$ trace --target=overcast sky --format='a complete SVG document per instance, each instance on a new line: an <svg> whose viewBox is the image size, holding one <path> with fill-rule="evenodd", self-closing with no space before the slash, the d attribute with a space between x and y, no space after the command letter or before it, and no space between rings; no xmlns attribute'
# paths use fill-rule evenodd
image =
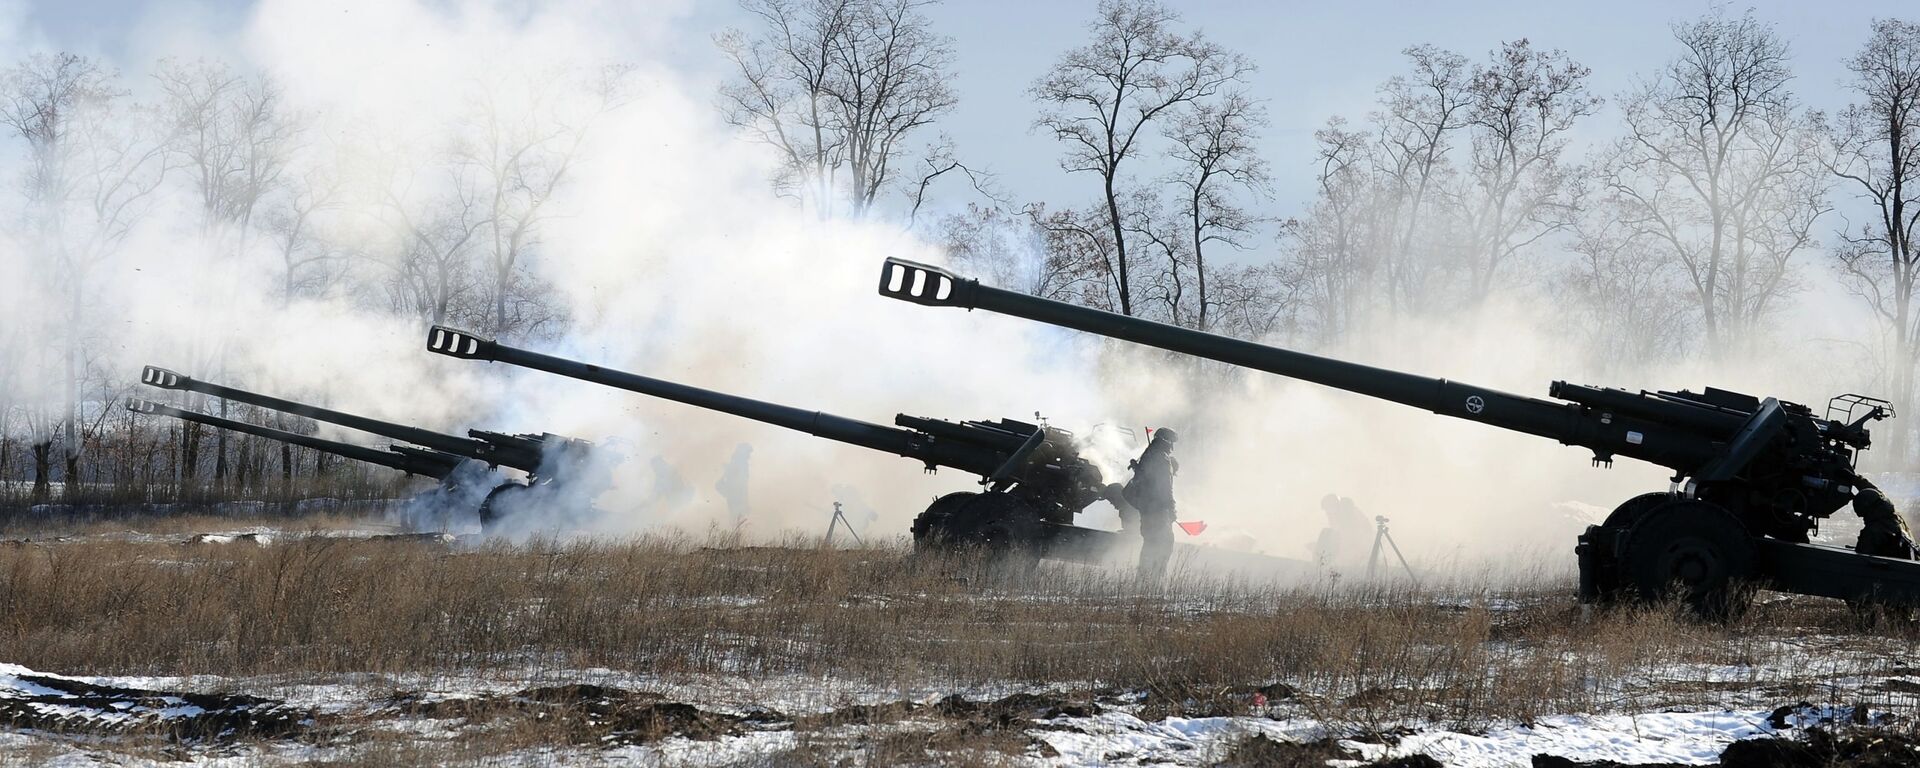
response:
<svg viewBox="0 0 1920 768"><path fill-rule="evenodd" d="M1527 0L1463 3L1364 1L1334 2L1236 2L1229 0L1175 2L1185 24L1252 58L1260 68L1246 88L1268 105L1273 121L1263 144L1276 181L1272 213L1292 215L1312 196L1312 132L1336 113L1359 121L1373 105L1379 83L1404 69L1402 48L1426 42L1479 59L1502 41L1527 37L1538 47L1563 49L1593 70L1592 89L1610 99L1674 54L1669 24L1704 13L1715 5L1705 0L1618 0L1582 3ZM954 39L959 108L942 123L966 160L993 170L1011 197L1062 206L1090 202L1098 188L1095 179L1067 175L1057 168L1057 144L1029 128L1038 108L1025 89L1063 50L1083 43L1092 0L949 0L931 10L940 29ZM103 56L137 72L159 55L232 55L246 26L250 3L237 0L44 0L25 4L0 2L15 28L2 42L17 48L56 48ZM1863 42L1874 17L1920 17L1915 0L1864 0L1816 3L1775 0L1750 4L1761 19L1773 23L1792 40L1799 94L1811 106L1828 110L1844 104L1842 60ZM659 3L638 22L669 26L664 50L647 52L672 62L705 88L725 74L725 64L710 41L714 31L747 21L731 0ZM1587 125L1590 137L1612 132L1615 116L1608 111ZM612 15L632 16L631 4L621 4ZM1729 4L1736 13L1749 5Z"/></svg>

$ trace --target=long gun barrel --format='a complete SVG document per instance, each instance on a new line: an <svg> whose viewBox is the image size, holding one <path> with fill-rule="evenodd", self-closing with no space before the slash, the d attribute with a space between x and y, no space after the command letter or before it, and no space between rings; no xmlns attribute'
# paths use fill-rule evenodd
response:
<svg viewBox="0 0 1920 768"><path fill-rule="evenodd" d="M1854 498L1857 452L1870 447L1869 422L1893 415L1886 401L1852 394L1832 398L1823 417L1804 405L1720 390L1639 392L1555 382L1548 389L1555 402L1292 351L980 285L939 268L890 258L884 263L879 290L882 295L925 305L983 309L1281 375L1591 449L1596 464L1609 463L1617 453L1674 469L1675 491L1648 493L1628 500L1578 538L1582 599L1594 601L1625 592L1656 600L1681 595L1704 613L1719 613L1738 602L1743 582L1787 591L1870 602L1891 599L1920 606L1920 563L1870 556L1870 552L1811 544L1808 531Z"/></svg>
<svg viewBox="0 0 1920 768"><path fill-rule="evenodd" d="M190 422L292 444L363 462L436 479L444 479L462 461L461 457L436 451L418 449L404 450L398 447L385 451L291 432L182 409L145 400L129 399L126 404L127 409L137 413L166 416Z"/></svg>
<svg viewBox="0 0 1920 768"><path fill-rule="evenodd" d="M459 437L416 427L383 421L202 381L164 368L146 366L142 373L142 382L159 388L195 392L327 422L499 466L506 466L532 473L541 469L542 455L536 440L493 442L478 434L471 437Z"/></svg>
<svg viewBox="0 0 1920 768"><path fill-rule="evenodd" d="M959 431L968 431L968 438L984 434L973 421L962 425L901 415L899 428L713 391L512 347L456 329L436 326L429 331L428 347L431 351L458 358L507 363L738 416L869 449L921 460L929 469L946 466L986 476L999 469L1004 460L956 442L943 442L941 436L922 428L929 423ZM990 436L1012 441L1011 452L1030 436L997 429Z"/></svg>
<svg viewBox="0 0 1920 768"><path fill-rule="evenodd" d="M1602 461L1621 454L1676 468L1695 468L1711 460L1719 451L1713 439L1651 440L1635 419L1625 418L1603 424L1583 417L1582 405L1543 400L1444 379L1422 376L1283 349L982 285L938 267L892 258L885 261L880 288L882 295L924 305L986 310L1197 356L1421 408L1437 413L1591 448ZM1728 432L1736 431L1748 416L1678 397L1641 404L1641 394L1555 383L1550 393L1574 401L1585 395L1635 401L1643 410L1656 409L1692 424L1708 424Z"/></svg>
<svg viewBox="0 0 1920 768"><path fill-rule="evenodd" d="M1116 494L1118 486L1106 486L1097 467L1080 455L1072 434L1049 426L1002 419L995 421L954 421L898 415L893 427L708 390L512 347L463 331L437 326L428 330L428 350L457 358L507 363L716 411L919 461L929 472L946 466L980 476L981 490L944 494L916 518L912 529L916 547L979 546L1000 550L1011 549L1065 559L1094 560L1113 547L1117 534L1073 525L1075 515L1095 501Z"/></svg>

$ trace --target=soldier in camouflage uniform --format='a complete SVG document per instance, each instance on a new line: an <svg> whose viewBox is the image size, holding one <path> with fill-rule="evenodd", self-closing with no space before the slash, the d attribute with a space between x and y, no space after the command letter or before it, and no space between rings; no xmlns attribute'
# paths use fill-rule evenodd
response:
<svg viewBox="0 0 1920 768"><path fill-rule="evenodd" d="M1175 520L1175 504L1172 493L1172 482L1179 465L1171 454L1178 437L1172 428L1161 428L1154 431L1153 440L1139 458L1132 463L1133 475L1123 492L1126 501L1138 511L1142 544L1137 569L1138 577L1154 580L1163 576L1172 553L1173 543L1172 526Z"/></svg>
<svg viewBox="0 0 1920 768"><path fill-rule="evenodd" d="M1886 495L1867 479L1856 476L1854 480L1857 492L1852 503L1855 512L1864 522L1856 544L1856 551L1863 554L1912 560L1916 555L1914 540L1906 522Z"/></svg>

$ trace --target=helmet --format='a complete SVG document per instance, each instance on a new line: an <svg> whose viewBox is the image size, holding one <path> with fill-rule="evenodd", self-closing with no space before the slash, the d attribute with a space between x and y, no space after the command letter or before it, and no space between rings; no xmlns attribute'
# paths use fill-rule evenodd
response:
<svg viewBox="0 0 1920 768"><path fill-rule="evenodd" d="M1162 427L1153 431L1154 441L1164 441L1170 445L1177 444L1178 440L1178 435L1176 431L1169 427Z"/></svg>

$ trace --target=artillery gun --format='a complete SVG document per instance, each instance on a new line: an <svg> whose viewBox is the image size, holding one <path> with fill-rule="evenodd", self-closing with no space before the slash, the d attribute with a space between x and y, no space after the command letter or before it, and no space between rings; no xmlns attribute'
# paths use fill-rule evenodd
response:
<svg viewBox="0 0 1920 768"><path fill-rule="evenodd" d="M445 452L402 445L390 446L386 451L214 416L145 400L131 398L125 403L128 410L137 413L172 417L181 420L300 446L362 462L385 467L438 480L446 480L465 459Z"/></svg>
<svg viewBox="0 0 1920 768"><path fill-rule="evenodd" d="M330 423L421 446L434 451L479 461L489 466L515 468L527 474L526 481L503 483L490 491L477 509L484 530L516 510L546 499L560 498L563 490L570 499L589 500L607 485L604 472L590 456L593 446L587 441L551 434L510 434L469 429L467 438L374 419L202 381L161 367L145 366L141 382L162 389L196 392Z"/></svg>
<svg viewBox="0 0 1920 768"><path fill-rule="evenodd" d="M459 358L507 363L743 417L832 440L920 461L929 473L945 466L980 476L982 489L942 495L917 517L911 529L917 550L945 547L977 547L1026 560L1041 557L1092 562L1121 542L1122 534L1072 525L1074 515L1096 500L1117 498L1117 486L1106 486L1098 468L1080 455L1073 435L1063 429L1011 420L957 422L899 414L893 427L726 394L511 347L466 331L437 326L430 329L426 346L434 352Z"/></svg>
<svg viewBox="0 0 1920 768"><path fill-rule="evenodd" d="M1649 599L1681 597L1702 613L1718 614L1737 608L1747 586L1851 600L1920 604L1920 563L1860 554L1849 548L1808 543L1810 530L1852 500L1856 454L1870 446L1868 423L1894 415L1886 401L1855 395L1835 396L1821 416L1805 405L1720 390L1640 392L1553 382L1550 401L1302 353L980 285L937 267L889 258L882 267L881 295L924 305L986 310L1269 372L1589 449L1598 467L1621 455L1673 469L1673 488L1630 498L1577 538L1581 599L1590 603L1624 595Z"/></svg>

